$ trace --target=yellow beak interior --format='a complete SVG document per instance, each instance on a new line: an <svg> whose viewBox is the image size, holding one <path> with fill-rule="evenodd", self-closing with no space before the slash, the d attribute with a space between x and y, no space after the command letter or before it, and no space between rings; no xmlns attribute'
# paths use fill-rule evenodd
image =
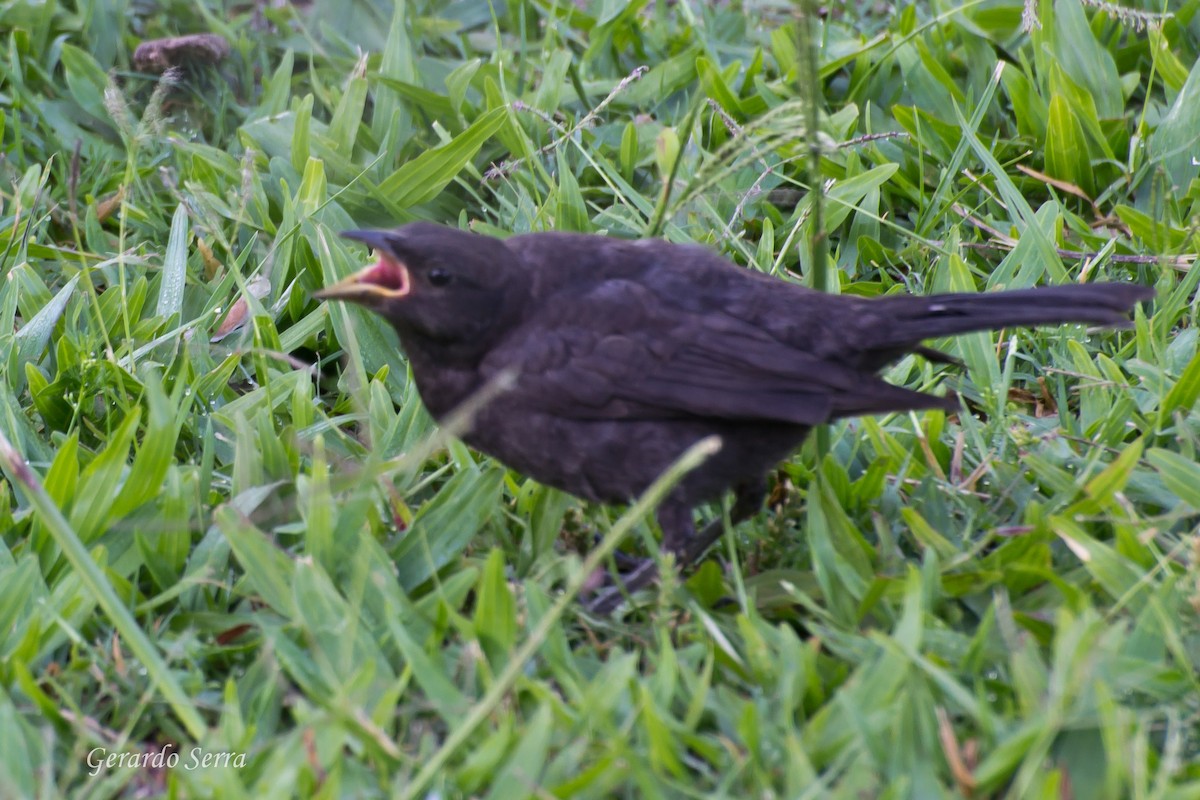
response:
<svg viewBox="0 0 1200 800"><path fill-rule="evenodd" d="M411 284L409 273L404 264L380 252L377 262L314 294L315 298L323 300L334 299L362 303L378 302L379 300L400 298L409 295Z"/></svg>

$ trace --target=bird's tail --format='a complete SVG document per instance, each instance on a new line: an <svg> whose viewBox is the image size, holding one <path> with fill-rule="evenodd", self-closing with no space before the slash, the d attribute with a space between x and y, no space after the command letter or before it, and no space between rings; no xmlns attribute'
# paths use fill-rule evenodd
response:
<svg viewBox="0 0 1200 800"><path fill-rule="evenodd" d="M1007 327L1049 325L1074 322L1109 327L1128 327L1131 310L1140 302L1151 299L1155 293L1153 287L1124 283L1098 283L1094 284L1076 284L976 294L945 294L922 297L909 296L885 298L877 302L889 305L884 316L889 324L879 326L880 340L874 345L878 348L911 346L925 339Z"/></svg>

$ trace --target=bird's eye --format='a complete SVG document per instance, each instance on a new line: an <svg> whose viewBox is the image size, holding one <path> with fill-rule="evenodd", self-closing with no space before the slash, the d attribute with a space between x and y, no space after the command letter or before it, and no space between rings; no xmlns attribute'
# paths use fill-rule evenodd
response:
<svg viewBox="0 0 1200 800"><path fill-rule="evenodd" d="M443 287L449 284L452 279L451 273L445 269L439 268L433 268L428 273L428 280L431 285L435 287Z"/></svg>

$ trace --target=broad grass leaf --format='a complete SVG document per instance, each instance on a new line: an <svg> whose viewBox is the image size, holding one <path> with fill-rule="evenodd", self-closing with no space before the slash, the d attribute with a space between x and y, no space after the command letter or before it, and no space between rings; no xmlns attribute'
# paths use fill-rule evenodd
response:
<svg viewBox="0 0 1200 800"><path fill-rule="evenodd" d="M740 62L731 62L723 73L711 60L704 56L699 56L696 60L696 69L700 79L701 89L708 97L714 100L737 121L744 121L746 117L741 101L737 94L729 85L727 75L736 76L740 67Z"/></svg>
<svg viewBox="0 0 1200 800"><path fill-rule="evenodd" d="M387 78L411 84L417 79L416 55L409 32L408 14L410 9L406 2L394 3L386 41L381 57L378 72L368 71L368 79ZM393 88L382 82L377 82L372 96L373 106L371 128L375 141L383 142L391 135L401 141L406 140L411 133L412 119L402 106L403 96ZM392 128L396 125L400 126L399 131Z"/></svg>
<svg viewBox="0 0 1200 800"><path fill-rule="evenodd" d="M447 96L454 111L459 114L463 113L463 105L470 86L482 63L480 59L476 58L465 61L453 70L446 78ZM552 65L547 65L544 80L561 87L561 80L555 80ZM557 110L558 106L556 102L547 107L541 106L549 111Z"/></svg>
<svg viewBox="0 0 1200 800"><path fill-rule="evenodd" d="M1161 405L1159 410L1158 427L1161 430L1170 422L1175 411L1179 410L1190 413L1200 396L1200 353L1197 353L1191 360L1177 381L1171 388Z"/></svg>
<svg viewBox="0 0 1200 800"><path fill-rule="evenodd" d="M1094 189L1088 152L1082 126L1068 101L1060 94L1054 94L1050 99L1045 154L1046 170L1049 175L1080 187L1087 195L1092 196Z"/></svg>
<svg viewBox="0 0 1200 800"><path fill-rule="evenodd" d="M532 718L522 729L516 746L507 762L501 767L485 800L507 800L514 798L531 796L530 788L540 786L540 777L544 771L552 740L554 715L550 704L544 701L533 714Z"/></svg>
<svg viewBox="0 0 1200 800"><path fill-rule="evenodd" d="M165 482L158 495L160 513L154 530L137 532L138 551L155 583L164 592L177 586L191 552L192 499L195 488L194 482L186 480L179 469L171 469L167 473Z"/></svg>
<svg viewBox="0 0 1200 800"><path fill-rule="evenodd" d="M1123 489L1130 479L1143 451L1144 439L1138 439L1125 447L1115 459L1083 486L1085 497L1066 510L1065 515L1079 515L1094 514L1111 508L1114 504L1114 496Z"/></svg>
<svg viewBox="0 0 1200 800"><path fill-rule="evenodd" d="M397 622L389 626L390 633L396 645L412 671L413 677L426 694L440 716L448 723L453 724L460 720L470 706L470 700L448 679L446 665L442 664L427 652L412 636L405 626Z"/></svg>
<svg viewBox="0 0 1200 800"><path fill-rule="evenodd" d="M531 549L535 558L543 557L553 550L554 544L563 528L564 517L567 511L576 501L568 494L552 487L538 484L533 490L534 496L530 513L530 525Z"/></svg>
<svg viewBox="0 0 1200 800"><path fill-rule="evenodd" d="M1059 66L1055 64L1050 73L1051 96L1062 96L1070 107L1084 134L1092 149L1081 154L1091 161L1111 160L1116 158L1105 134L1101 119L1095 104L1095 99L1087 90L1071 80Z"/></svg>
<svg viewBox="0 0 1200 800"><path fill-rule="evenodd" d="M496 499L504 479L504 470L498 467L460 471L444 484L436 496L420 509L412 527L392 553L397 565L397 578L406 591L412 591L458 557L496 508Z"/></svg>
<svg viewBox="0 0 1200 800"><path fill-rule="evenodd" d="M302 559L296 562L292 588L295 613L294 621L302 625L313 643L313 650L323 655L314 661L328 683L333 686L356 683L366 699L394 682L396 677L379 644L359 619L360 609L352 606L340 592L321 565L311 560Z"/></svg>
<svg viewBox="0 0 1200 800"><path fill-rule="evenodd" d="M1065 542L1087 571L1112 600L1120 600L1124 603L1132 602L1129 593L1149 591L1153 584L1145 581L1141 569L1111 546L1090 536L1079 522L1065 514L1048 517L1048 523L1053 531Z"/></svg>
<svg viewBox="0 0 1200 800"><path fill-rule="evenodd" d="M975 111L969 120L963 117L959 108L955 108L956 117L962 129L965 145L984 166L985 170L995 180L995 189L1000 195L1020 236L1020 242L1001 267L994 270L987 285L1011 284L1010 288L1019 288L1033 285L1046 272L1058 283L1065 283L1069 279L1050 233L1053 227L1052 209L1036 215L1020 189L990 149L977 134L985 111L989 107L1001 74L1006 67L1000 61L992 79L976 104ZM945 178L939 185L939 194L950 191ZM961 159L956 158L952 171L958 170ZM1015 277L1011 272L1015 266L1022 267Z"/></svg>
<svg viewBox="0 0 1200 800"><path fill-rule="evenodd" d="M493 548L484 565L476 591L476 605L473 620L476 633L479 637L485 653L495 669L499 669L508 658L517 638L516 603L508 584L504 554L499 548Z"/></svg>
<svg viewBox="0 0 1200 800"><path fill-rule="evenodd" d="M1164 33L1161 27L1156 25L1149 25L1146 31L1150 45L1149 49L1156 72L1167 86L1175 92L1179 92L1184 87L1189 76L1189 71L1185 64L1176 54L1171 42Z"/></svg>
<svg viewBox="0 0 1200 800"><path fill-rule="evenodd" d="M916 540L924 547L932 548L938 555L944 558L952 557L959 552L957 547L933 528L921 515L917 509L910 507L902 507L901 512L902 516Z"/></svg>
<svg viewBox="0 0 1200 800"><path fill-rule="evenodd" d="M145 383L146 401L149 411L146 428L127 476L109 509L109 518L114 520L122 518L143 504L158 496L167 472L174 462L175 447L183 421L177 409L165 393L156 375L149 375Z"/></svg>
<svg viewBox="0 0 1200 800"><path fill-rule="evenodd" d="M1125 204L1119 204L1114 207L1114 212L1124 225L1128 227L1133 235L1142 241L1145 246L1159 252L1176 252L1187 244L1192 234L1187 230L1181 229L1165 220L1151 215L1141 210Z"/></svg>
<svg viewBox="0 0 1200 800"><path fill-rule="evenodd" d="M346 158L352 158L362 120L368 92L368 80L364 77L355 74L348 81L331 118L328 135L337 150Z"/></svg>
<svg viewBox="0 0 1200 800"><path fill-rule="evenodd" d="M1034 83L1025 73L1015 68L1006 68L1001 74L1001 83L1012 105L1018 132L1023 136L1039 141L1045 140L1049 114L1048 103L1041 95Z"/></svg>
<svg viewBox="0 0 1200 800"><path fill-rule="evenodd" d="M215 515L215 521L242 566L247 584L267 605L286 618L292 618L296 613L293 587L295 583L295 566L292 560L273 543L244 516L231 506L219 508Z"/></svg>
<svg viewBox="0 0 1200 800"><path fill-rule="evenodd" d="M394 92L400 97L414 106L425 115L433 119L453 119L456 115L456 110L451 101L445 96L431 91L408 81L400 80L383 75L379 75L375 78L378 84Z"/></svg>
<svg viewBox="0 0 1200 800"><path fill-rule="evenodd" d="M683 767L677 750L679 746L677 738L663 717L646 685L639 684L640 694L641 720L645 734L650 764L658 772L679 777L683 777Z"/></svg>
<svg viewBox="0 0 1200 800"><path fill-rule="evenodd" d="M91 54L73 45L64 43L61 52L61 57L68 90L77 103L86 111L98 120L108 121L109 114L105 106L104 96L108 85L108 76Z"/></svg>
<svg viewBox="0 0 1200 800"><path fill-rule="evenodd" d="M564 104L563 97L564 90L575 94L570 75L573 65L573 54L565 48L559 48L550 53L542 65L542 82L533 100L534 107L550 114L556 113ZM451 98L456 96L451 92Z"/></svg>
<svg viewBox="0 0 1200 800"><path fill-rule="evenodd" d="M335 573L342 559L338 555L338 541L336 537L337 505L330 487L330 469L323 437L318 435L313 442L309 474L296 476L297 490L300 497L300 513L304 520L306 533L305 540L306 548L316 561L324 566L327 571Z"/></svg>
<svg viewBox="0 0 1200 800"><path fill-rule="evenodd" d="M1124 112L1124 98L1121 92L1121 82L1116 63L1113 56L1093 30L1079 0L1058 0L1052 4L1043 4L1043 27L1034 32L1033 41L1038 58L1037 67L1043 70L1061 67L1074 82L1085 89L1093 98L1100 117L1117 118Z"/></svg>
<svg viewBox="0 0 1200 800"><path fill-rule="evenodd" d="M292 122L291 143L289 148L291 165L297 174L303 174L306 165L311 157L310 144L314 99L312 94L308 94L300 102L295 111ZM264 132L283 132L280 126L272 126Z"/></svg>
<svg viewBox="0 0 1200 800"><path fill-rule="evenodd" d="M262 116L270 116L284 112L287 108L288 100L292 87L291 83L293 74L295 56L292 50L288 49L279 58L279 63L269 79L264 81L258 107L258 113Z"/></svg>
<svg viewBox="0 0 1200 800"><path fill-rule="evenodd" d="M770 37L771 49L782 75L788 75L799 66L799 56L796 44L795 22L780 26L772 31Z"/></svg>
<svg viewBox="0 0 1200 800"><path fill-rule="evenodd" d="M495 108L479 117L473 124L447 144L427 151L403 165L379 185L379 191L399 208L409 208L432 200L456 177L490 137L505 123L509 112L507 108Z"/></svg>
<svg viewBox="0 0 1200 800"><path fill-rule="evenodd" d="M1193 66L1186 81L1148 142L1147 147L1151 161L1160 163L1163 173L1173 185L1182 189L1187 187L1200 173L1195 157L1197 146L1200 141L1200 59Z"/></svg>
<svg viewBox="0 0 1200 800"><path fill-rule="evenodd" d="M679 53L653 65L649 71L637 81L626 89L622 96L625 101L636 106L668 97L692 84L697 79L696 60L703 50L700 45L692 45Z"/></svg>
<svg viewBox="0 0 1200 800"><path fill-rule="evenodd" d="M66 308L68 302L73 295L78 281L78 274L69 279L47 304L42 307L13 335L17 344L18 364L22 369L25 364L37 361L45 350L55 327Z"/></svg>
<svg viewBox="0 0 1200 800"><path fill-rule="evenodd" d="M36 606L46 598L47 588L36 558L26 556L13 563L0 563L0 652L10 653L16 642L12 640L13 636L25 627Z"/></svg>
<svg viewBox="0 0 1200 800"><path fill-rule="evenodd" d="M556 209L555 214L555 230L582 232L591 232L592 227L583 196L564 151L560 149L557 155L558 175L558 185L555 192Z"/></svg>
<svg viewBox="0 0 1200 800"><path fill-rule="evenodd" d="M832 230L842 223L851 213L857 210L857 206L867 194L877 189L888 181L899 170L899 164L892 163L878 166L834 184L828 193L829 203L827 210L826 226L828 230Z"/></svg>
<svg viewBox="0 0 1200 800"><path fill-rule="evenodd" d="M869 550L861 533L853 527L822 474L810 487L807 519L814 569L823 594L839 618L847 622L855 620L857 603L865 596L870 578L873 572L867 554Z"/></svg>
<svg viewBox="0 0 1200 800"><path fill-rule="evenodd" d="M471 752L465 755L464 763L457 769L456 780L462 790L473 797L478 797L481 790L495 780L500 772L500 767L505 757L509 753L516 736L514 732L514 721L510 718L506 718L498 724L496 729L471 748ZM570 796L555 793L555 797ZM517 796L523 794L518 791Z"/></svg>
<svg viewBox="0 0 1200 800"><path fill-rule="evenodd" d="M109 523L112 519L113 500L125 474L125 464L140 418L140 409L134 409L111 435L103 450L83 471L80 478L78 498L69 516L69 524L74 528L82 542L89 543L106 531Z"/></svg>
<svg viewBox="0 0 1200 800"><path fill-rule="evenodd" d="M1104 376L1095 365L1090 353L1079 341L1073 339L1066 341L1073 369L1079 375L1094 379L1097 385L1086 385L1082 387L1079 396L1079 419L1082 430L1086 432L1091 431L1093 427L1104 422L1108 416L1113 404L1111 391L1099 384L1103 382Z"/></svg>
<svg viewBox="0 0 1200 800"><path fill-rule="evenodd" d="M186 206L180 202L173 215L167 245L163 261L162 273L156 310L156 315L167 321L181 312L183 305L187 265L189 230L189 220Z"/></svg>
<svg viewBox="0 0 1200 800"><path fill-rule="evenodd" d="M1146 459L1156 470L1167 490L1196 510L1200 510L1200 464L1175 452L1161 448L1152 448L1146 452Z"/></svg>
<svg viewBox="0 0 1200 800"><path fill-rule="evenodd" d="M47 493L61 509L67 509L76 499L80 472L78 438L78 432L71 432L62 441L52 463L43 480L43 485Z"/></svg>

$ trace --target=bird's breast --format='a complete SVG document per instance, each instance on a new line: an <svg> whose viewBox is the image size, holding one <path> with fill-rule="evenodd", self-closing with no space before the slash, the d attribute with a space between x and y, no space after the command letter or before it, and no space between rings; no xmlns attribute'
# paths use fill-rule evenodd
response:
<svg viewBox="0 0 1200 800"><path fill-rule="evenodd" d="M451 367L428 364L422 360L410 358L412 369L418 392L424 404L432 416L440 422L472 397L481 388L481 377L477 370L469 369L456 369Z"/></svg>

